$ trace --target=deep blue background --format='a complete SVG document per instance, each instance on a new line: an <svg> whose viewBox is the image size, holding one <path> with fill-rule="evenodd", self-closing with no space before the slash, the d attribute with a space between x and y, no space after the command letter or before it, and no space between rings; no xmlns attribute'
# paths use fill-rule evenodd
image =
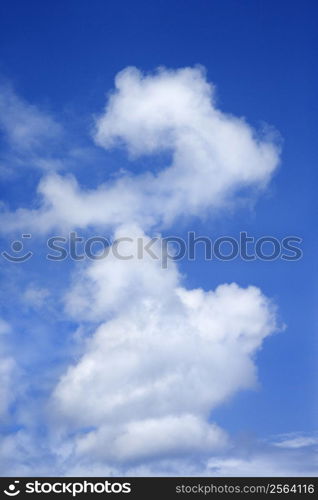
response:
<svg viewBox="0 0 318 500"><path fill-rule="evenodd" d="M317 288L315 284L316 260L316 157L317 19L318 3L314 1L265 0L217 1L192 0L146 1L57 0L33 1L2 0L0 8L0 75L12 82L18 94L64 118L65 124L84 136L88 133L92 113L100 112L105 102L105 95L112 87L115 74L129 64L144 70L152 70L159 65L175 68L200 63L207 68L208 79L216 84L220 109L246 118L256 128L264 122L272 125L281 133L283 150L281 166L268 191L257 203L254 210L241 209L216 221L196 222L184 229L195 229L198 233L211 235L232 234L245 230L254 236L270 234L279 238L292 234L303 237L304 258L298 262L211 262L181 263L181 270L187 273L187 286L211 289L221 283L235 281L241 285L255 284L278 303L281 320L287 325L286 330L266 340L264 348L258 355L260 389L240 394L216 412L214 418L228 430L265 436L282 432L315 430L317 418L317 375L315 370L317 347L315 328ZM23 188L8 186L8 191L21 198L40 174L29 171ZM91 184L90 168L78 173L82 183Z"/></svg>

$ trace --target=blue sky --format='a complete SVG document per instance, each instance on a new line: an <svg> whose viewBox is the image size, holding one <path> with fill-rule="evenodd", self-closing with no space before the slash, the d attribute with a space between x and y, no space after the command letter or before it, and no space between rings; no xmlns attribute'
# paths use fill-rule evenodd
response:
<svg viewBox="0 0 318 500"><path fill-rule="evenodd" d="M44 243L48 235L65 233L66 227L56 228L57 211L46 219L47 231L41 230L28 213L23 221L16 209L37 210L36 219L44 212L41 196L36 195L37 185L54 172L64 180L71 174L78 180L79 190L96 189L103 183L112 183L121 169L129 170L134 178L147 171L160 171L172 161L174 145L167 150L160 146L148 153L146 139L134 138L133 127L146 135L149 129L125 116L104 110L117 73L132 65L146 75L163 66L174 71L201 64L207 71L198 78L213 83L216 108L232 116L243 117L253 129L271 131L273 141L280 159L268 178L260 170L259 181L266 177L267 186L258 193L247 191L248 203L237 202L237 196L212 214L195 201L196 213L172 215L172 223L152 226L142 222L142 231L151 233L159 228L162 234L184 236L190 229L213 238L223 235L237 236L241 230L255 237L271 235L279 239L293 234L302 238L303 257L299 261L243 262L239 259L229 262L204 262L202 251L194 262L184 260L178 264L184 289L214 290L219 284L236 282L242 289L253 284L276 303L278 323L286 326L264 340L263 348L251 354L259 373L255 388L235 390L211 410L211 421L229 435L230 447L209 453L219 465L216 474L259 472L262 463L268 472L303 473L294 466L301 455L306 473L313 473L313 450L317 428L317 393L315 312L316 292L314 254L317 242L313 217L316 211L315 130L317 109L315 103L317 35L317 7L314 2L214 1L101 2L60 2L20 1L3 2L0 8L1 28L0 32L1 130L0 186L3 203L1 250L9 250L11 239L21 239L21 233L30 232L33 238L24 244L34 252L34 257L20 266L1 259L2 293L3 364L12 363L8 401L0 425L4 449L24 450L0 457L11 465L4 473L47 473L52 463L56 473L89 473L82 450L86 446L97 467L114 467L113 460L121 473L144 471L154 473L164 470L161 460L176 460L191 454L176 447L161 452L160 458L145 446L144 455L124 459L102 458L95 446L72 441L73 433L101 432L106 444L116 438L107 434L98 417L89 415L78 431L65 401L60 407L52 399L68 369L85 357L85 344L99 326L109 321L96 310L80 315L69 296L78 294L76 283L84 265L72 262L46 262ZM71 222L67 229L77 229L87 236L101 232L110 236L119 229L108 223L93 223L81 228ZM195 448L196 465L195 473L206 471L209 452ZM308 446L274 445L295 438L313 440ZM57 451L60 436L67 436L70 453ZM17 138L14 134L20 123L27 123L31 132ZM88 285L86 302L102 301ZM119 137L125 147L108 148L113 136ZM227 461L233 455L238 461L236 470L229 469ZM56 194L63 188L53 180L48 189ZM133 116L139 103L129 94L133 105L127 113ZM158 213L147 204L142 208L156 219ZM127 148L143 151L132 158L127 153ZM41 440L41 452L30 445ZM138 76L136 82L142 84L148 76ZM62 205L67 218L67 194ZM193 422L185 421L185 429L192 429ZM127 84L132 85L135 77L130 75ZM225 149L236 151L234 146L226 144ZM130 300L123 288L123 301ZM101 383L108 392L107 378ZM160 135L162 129L154 127L154 133ZM100 139L96 138L96 125L100 131ZM119 189L116 204L121 202ZM85 217L85 200L81 206ZM277 456L276 449L285 451ZM175 73L177 82L183 79Z"/></svg>

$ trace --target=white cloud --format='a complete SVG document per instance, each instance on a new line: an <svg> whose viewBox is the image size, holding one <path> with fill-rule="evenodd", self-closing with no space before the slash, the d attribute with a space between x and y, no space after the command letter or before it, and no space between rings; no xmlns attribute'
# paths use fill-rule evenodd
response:
<svg viewBox="0 0 318 500"><path fill-rule="evenodd" d="M110 254L104 261L98 261L76 276L73 287L66 297L66 307L73 318L102 321L92 337L86 342L83 357L69 368L56 387L50 411L67 434L70 429L79 431L74 453L101 454L101 449L109 460L135 460L142 456L152 458L159 453L168 456L187 447L194 452L203 454L226 442L222 430L209 423L211 411L239 390L253 387L257 381L254 355L265 337L276 329L275 310L259 289L252 287L244 289L233 283L221 285L214 291L188 290L183 287L175 263L170 263L169 269L162 269L160 261L145 256L143 260L119 260ZM80 429L94 426L96 430L83 437ZM134 241L126 243L126 252L132 251L137 247ZM137 237L136 228L130 229L126 226L124 231ZM156 441L160 434L160 443Z"/></svg>
<svg viewBox="0 0 318 500"><path fill-rule="evenodd" d="M274 443L274 445L281 448L292 449L302 448L310 446L318 445L318 436L292 435L288 436L290 437L285 436L285 439L282 439Z"/></svg>
<svg viewBox="0 0 318 500"><path fill-rule="evenodd" d="M253 387L257 380L254 356L265 338L277 328L274 308L258 289L252 286L244 289L233 283L221 285L214 291L188 290L182 286L182 280L174 263L167 269L162 269L162 262L146 256L142 259L121 260L111 254L104 260L93 263L75 277L73 286L65 298L67 311L77 320L102 322L87 343L82 358L67 370L55 389L50 408L62 433L78 431L72 450L79 458L88 455L103 455L106 461L124 462L161 456L168 457L186 450L199 456L226 444L225 432L210 422L211 411L238 390ZM245 186L265 186L278 162L277 148L267 140L260 141L244 121L222 113L215 108L212 89L201 70L189 68L177 71L161 70L154 75L144 76L135 69L129 68L116 77L116 90L110 98L104 114L97 120L96 141L107 149L121 141L134 156L172 150L172 164L157 174L153 172L120 178L93 191L83 191L72 178L65 179L56 176L45 179L39 187L45 203L42 209L33 214L39 227L56 225L67 226L107 225L114 228L116 238L122 236L150 238L143 232L157 224L169 224L181 215L203 215L207 209L220 207L232 199L234 193ZM136 245L127 241L125 250L134 252ZM95 428L83 435L82 428ZM20 215L30 216L29 212Z"/></svg>
<svg viewBox="0 0 318 500"><path fill-rule="evenodd" d="M110 97L104 114L98 118L96 125L96 142L107 149L123 143L134 156L169 152L173 155L171 164L157 173L151 171L136 175L126 174L93 190L82 189L73 177L50 175L42 180L38 189L42 207L35 210L19 210L15 213L2 215L2 227L35 229L44 233L54 227L71 228L103 225L115 228L122 223L139 224L145 229L158 224L169 225L179 217L189 215L202 216L205 212L222 207L233 201L235 194L244 188L261 188L266 185L279 162L279 150L269 137L258 137L253 129L242 119L221 112L214 103L213 86L208 83L202 70L190 68L173 71L163 69L154 74L144 76L135 68L128 68L116 76L116 90Z"/></svg>
<svg viewBox="0 0 318 500"><path fill-rule="evenodd" d="M118 428L115 423L111 426L102 426L97 430L77 438L75 446L75 452L78 457L86 457L90 455L111 462L119 462L154 459L163 455L171 457L195 453L206 454L224 448L227 444L227 437L224 431L214 424L209 424L198 417L193 415L185 414L129 422L125 425Z"/></svg>
<svg viewBox="0 0 318 500"><path fill-rule="evenodd" d="M92 322L95 330L83 343L83 352L59 379L49 403L50 423L57 435L56 444L49 443L52 453L56 452L58 468L63 460L65 470L78 470L92 461L115 470L145 470L145 464L157 460L157 472L163 463L172 469L179 462L186 469L182 455L191 457L189 468L198 473L196 462L206 471L206 461L214 454L225 453L229 442L226 432L211 421L211 412L239 390L255 387L257 380L255 354L265 338L277 329L274 305L255 287L240 288L236 283L219 285L214 291L187 290L174 262L163 270L161 261L145 256L143 260L133 259L128 261L116 259L110 254L105 260L92 263L76 275L65 301L66 312L77 322ZM208 83L202 70L187 68L175 71L160 70L154 74L144 76L134 68L127 68L116 77L116 89L110 97L104 112L96 121L95 141L106 150L122 143L133 158L165 152L171 155L170 165L157 172L126 173L91 190L80 186L74 177L49 174L38 185L40 208L19 210L2 214L0 220L3 230L23 228L45 233L53 228L71 229L92 226L112 229L115 237L122 236L150 238L146 234L161 226L169 226L181 216L203 216L209 211L218 210L233 202L242 189L265 187L279 162L279 149L268 137L259 138L246 121L221 112L216 106L212 86ZM35 289L24 297L33 303L41 302L44 295ZM11 140L24 143L23 128Z"/></svg>
<svg viewBox="0 0 318 500"><path fill-rule="evenodd" d="M145 193L149 210L168 223L180 215L189 214L201 215L207 208L220 206L231 198L232 192L245 186L257 185L262 186L266 184L278 163L278 149L270 140L257 138L254 132L244 120L224 113L217 109L214 97L214 89L206 80L204 72L199 68L187 68L174 71L163 69L154 74L144 75L135 68L127 68L116 76L116 89L109 99L105 112L97 121L96 142L107 149L119 143L123 143L132 155L151 154L163 151L172 151L172 164L156 176L141 180L141 187Z"/></svg>
<svg viewBox="0 0 318 500"><path fill-rule="evenodd" d="M130 477L141 476L207 476L212 478L216 476L234 477L245 476L260 477L265 476L272 477L316 477L318 469L317 454L317 449L310 450L305 453L301 449L285 450L278 449L269 443L254 442L251 450L251 442L247 448L243 444L237 445L232 441L224 450L216 448L205 455L200 457L190 452L186 441L183 453L169 458L163 458L159 456L152 460L141 460L137 463L122 463L110 464L105 459L105 453L86 454L84 449L81 454L71 454L65 448L70 448L69 443L61 442L57 443L55 438L51 440L51 448L49 449L46 442L36 436L25 431L19 431L0 438L0 467L3 476L34 476L35 471L38 476L60 476L77 477L84 476L97 477L126 476ZM107 450L108 446L105 435L100 435L99 451Z"/></svg>
<svg viewBox="0 0 318 500"><path fill-rule="evenodd" d="M46 142L54 140L61 134L61 126L55 122L55 120L46 113L42 112L35 106L28 103L16 95L10 86L6 85L0 85L0 129L14 152L30 152L44 147Z"/></svg>

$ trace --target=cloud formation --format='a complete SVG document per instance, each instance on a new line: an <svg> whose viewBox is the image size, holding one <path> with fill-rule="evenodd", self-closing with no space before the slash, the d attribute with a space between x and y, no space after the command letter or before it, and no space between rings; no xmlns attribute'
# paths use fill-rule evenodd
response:
<svg viewBox="0 0 318 500"><path fill-rule="evenodd" d="M122 260L109 255L107 259L93 263L75 276L73 285L65 299L66 310L74 319L99 323L98 328L87 342L81 359L68 369L55 388L50 407L63 436L73 435L71 450L79 458L97 456L109 463L126 463L163 457L177 457L185 453L200 457L227 446L228 439L225 432L210 421L211 411L238 390L253 387L257 379L253 357L265 337L276 330L275 309L256 287L241 288L234 283L221 285L214 291L186 290L175 264L163 270L161 261L146 256L142 259ZM257 139L251 128L244 121L218 111L213 100L213 89L200 69L185 69L177 71L160 70L154 75L144 76L135 68L129 68L117 75L115 92L110 96L104 114L97 119L95 141L106 149L123 144L134 157L168 151L172 156L171 164L160 171L126 175L91 191L83 191L74 179L66 179L56 176L44 179L39 187L46 203L36 214L37 225L85 226L113 227L115 237L149 238L145 232L158 224L169 225L180 216L202 215L211 208L217 209L229 202L241 187L255 185L264 187L278 163L278 150L270 141ZM127 242L125 251L134 253L134 242ZM69 202L65 211L64 199Z"/></svg>
<svg viewBox="0 0 318 500"><path fill-rule="evenodd" d="M158 455L205 454L226 445L227 441L224 431L208 421L211 411L238 390L253 387L257 379L253 356L265 337L276 329L275 309L256 287L241 288L234 283L221 285L214 291L206 292L201 289L188 290L181 285L181 279L174 263L167 269L162 269L160 262L149 257L142 260L119 260L112 256L108 259L96 262L75 278L73 287L66 297L67 308L74 318L103 321L87 344L82 358L67 370L54 391L53 406L57 419L68 431L90 427L95 429L84 436L80 433L75 445L75 453L101 456L114 462L143 458L153 458ZM133 252L134 242L127 242L125 251Z"/></svg>
<svg viewBox="0 0 318 500"><path fill-rule="evenodd" d="M156 74L144 75L135 68L128 68L117 75L115 82L116 89L110 97L104 113L97 122L95 139L98 144L106 148L111 148L122 143L134 157L166 151L170 151L172 155L172 164L144 186L153 191L150 195L159 197L159 202L164 202L164 207L154 206L164 220L172 220L180 214L200 214L208 207L221 205L236 191L244 186L265 185L278 164L278 147L265 137L257 137L256 133L244 120L222 112L217 108L214 95L214 87L206 81L204 71L199 68L188 68L172 71L161 69Z"/></svg>
<svg viewBox="0 0 318 500"><path fill-rule="evenodd" d="M231 444L227 432L213 422L213 410L238 391L256 386L257 378L255 355L265 338L277 330L276 312L272 302L255 286L243 288L234 283L220 284L215 290L187 289L175 263L163 269L162 262L145 255L144 259L118 260L110 252L106 259L89 264L74 275L72 285L64 297L65 311L71 319L91 332L84 340L81 353L59 378L48 402L51 428L60 447L50 444L50 450L74 470L92 457L111 468L131 470L153 461L178 461L185 455L195 462L207 461L211 455L226 451ZM43 177L38 186L38 198L34 206L2 213L0 219L2 230L26 229L41 234L53 229L98 228L110 230L115 238L129 236L134 241L125 243L128 253L134 253L136 237L148 242L153 231L163 230L177 222L180 217L205 216L232 204L244 189L264 189L279 163L279 148L270 138L258 136L245 120L222 112L217 108L213 88L200 68L173 70L160 69L152 74L144 75L135 68L128 68L116 76L114 92L109 96L105 110L96 120L94 139L98 145L108 150L118 146L126 148L134 166L141 155L148 155L150 165L154 155L165 154L167 165L158 170L119 173L113 180L108 180L92 189L81 186L74 176L51 174ZM43 288L29 290L23 299L36 306L43 302Z"/></svg>
<svg viewBox="0 0 318 500"><path fill-rule="evenodd" d="M144 75L135 68L128 68L117 75L115 82L116 88L109 98L105 111L96 121L95 140L100 146L109 149L119 145L125 146L133 157L168 153L171 157L171 164L157 172L150 171L137 174L126 173L91 190L81 188L73 176L48 175L40 183L38 189L40 209L20 209L14 213L3 214L1 218L2 227L14 229L26 228L44 232L54 228L84 228L88 226L107 226L114 229L121 224L138 224L145 230L157 225L168 226L181 216L202 216L234 201L237 194L247 188L265 188L279 162L279 147L267 136L258 136L245 120L222 112L216 106L213 86L207 82L203 71L199 68L187 68L175 71L162 69L151 75ZM67 211L64 205L67 199Z"/></svg>

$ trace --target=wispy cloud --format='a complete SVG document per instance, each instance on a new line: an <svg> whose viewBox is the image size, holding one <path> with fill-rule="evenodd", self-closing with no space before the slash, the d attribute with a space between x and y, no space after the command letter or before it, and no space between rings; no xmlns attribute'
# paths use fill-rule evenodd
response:
<svg viewBox="0 0 318 500"><path fill-rule="evenodd" d="M274 445L281 448L292 449L305 448L311 446L318 446L318 435L312 435L294 434L290 434L286 435L279 440L274 443Z"/></svg>
<svg viewBox="0 0 318 500"><path fill-rule="evenodd" d="M48 142L56 140L60 135L62 131L61 127L48 113L40 111L36 106L30 104L21 98L17 96L10 85L1 84L0 89L0 127L5 139L14 153L33 152L44 149Z"/></svg>

